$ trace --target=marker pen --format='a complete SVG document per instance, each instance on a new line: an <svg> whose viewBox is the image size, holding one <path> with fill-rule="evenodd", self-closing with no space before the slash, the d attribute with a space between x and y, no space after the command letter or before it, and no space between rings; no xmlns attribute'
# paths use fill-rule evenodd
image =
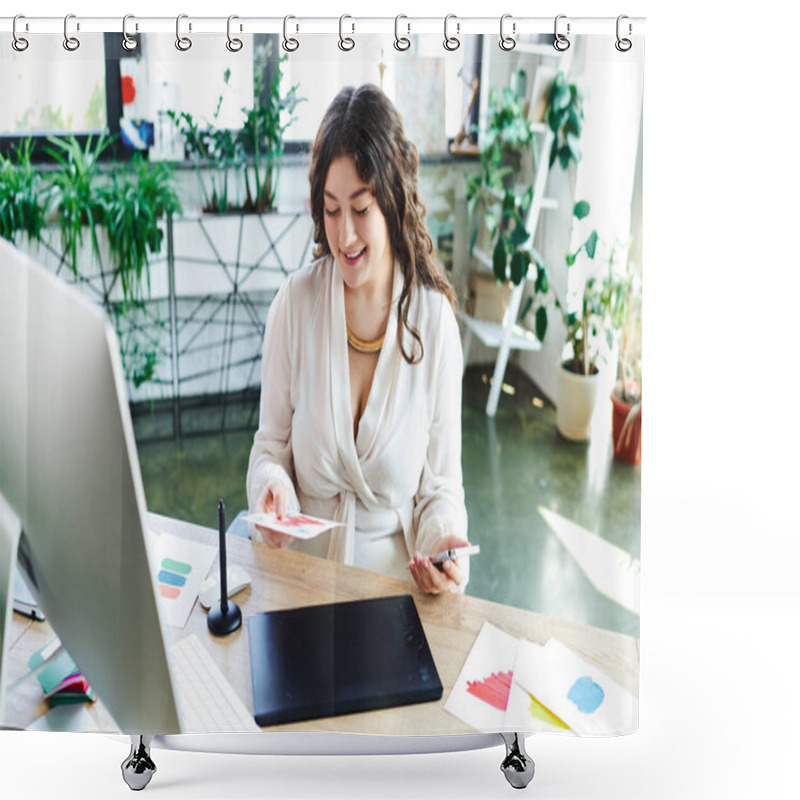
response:
<svg viewBox="0 0 800 800"><path fill-rule="evenodd" d="M471 546L459 547L445 550L433 555L430 559L432 564L440 564L446 561L453 560L463 556L477 555L480 551L479 545L469 545Z"/></svg>

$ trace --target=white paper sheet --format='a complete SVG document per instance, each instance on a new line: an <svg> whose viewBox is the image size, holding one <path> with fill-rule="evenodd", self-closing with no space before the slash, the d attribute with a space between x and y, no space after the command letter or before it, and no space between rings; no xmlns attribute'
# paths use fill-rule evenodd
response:
<svg viewBox="0 0 800 800"><path fill-rule="evenodd" d="M541 701L536 695L534 689L549 679L549 666L547 662L545 647L520 639L518 646L511 689L504 721L504 729L508 731L525 732L565 732L569 730L564 722L554 718L550 711L542 707Z"/></svg>
<svg viewBox="0 0 800 800"><path fill-rule="evenodd" d="M630 732L638 726L638 699L610 678L598 668L590 664L557 640L551 639L537 652L521 647L522 658L518 658L515 668L515 679L543 705L570 727L574 733L581 735L604 735Z"/></svg>
<svg viewBox="0 0 800 800"><path fill-rule="evenodd" d="M155 590L162 622L173 627L184 628L210 568L217 556L218 548L188 540L165 533L152 532L148 547Z"/></svg>
<svg viewBox="0 0 800 800"><path fill-rule="evenodd" d="M341 523L313 517L297 512L287 512L279 518L274 512L247 515L245 519L249 522L266 527L272 530L304 540L311 539L330 529L341 525Z"/></svg>
<svg viewBox="0 0 800 800"><path fill-rule="evenodd" d="M485 621L445 704L445 710L480 731L487 732L502 732L504 728L504 718L519 640Z"/></svg>

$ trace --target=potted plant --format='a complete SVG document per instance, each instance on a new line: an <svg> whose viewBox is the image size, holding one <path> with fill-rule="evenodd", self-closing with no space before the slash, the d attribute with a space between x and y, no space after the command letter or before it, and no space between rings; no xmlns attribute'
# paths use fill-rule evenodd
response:
<svg viewBox="0 0 800 800"><path fill-rule="evenodd" d="M90 236L90 256L99 259L101 250L98 234L98 227L103 222L103 209L101 200L96 191L100 157L111 141L104 131L96 140L90 135L83 148L72 135L68 138L48 137L51 147L46 150L59 167L52 179L54 191L54 211L61 234L61 253L77 278L79 273L79 261L78 250L83 244L85 232L88 228Z"/></svg>
<svg viewBox="0 0 800 800"><path fill-rule="evenodd" d="M181 207L177 194L173 186L169 167L164 162L148 163L137 153L128 165L111 173L110 182L98 190L103 213L103 225L107 229L109 249L115 273L121 282L123 302L129 304L141 303L144 299L144 288L150 293L150 278L149 265L150 255L160 252L164 234L159 222L165 215L180 213Z"/></svg>
<svg viewBox="0 0 800 800"><path fill-rule="evenodd" d="M532 268L536 268L533 295L528 298L520 316L523 320L531 308L535 297L543 298L549 293L549 280L542 259L533 247L532 234L527 228L534 192L533 180L526 186L518 187L514 183L524 153L530 151L533 157L533 171L542 167L536 163L536 148L532 146L534 130L523 101L514 89L507 88L501 93L491 91L487 131L481 155L482 172L468 177L466 192L468 215L472 225L469 251L472 256L482 226L492 249L491 263L496 280L517 285L529 276ZM548 162L548 171L557 161L564 170L582 158L579 140L584 125L583 95L578 86L570 83L563 72L558 72L547 89L544 122L554 134ZM547 328L547 310L540 302L535 313L535 332L540 341L544 340ZM524 84L517 75L516 84Z"/></svg>
<svg viewBox="0 0 800 800"><path fill-rule="evenodd" d="M635 465L641 462L641 432L642 398L640 339L641 327L641 285L633 265L630 261L626 275L619 285L619 291L613 315L616 329L620 332L616 383L611 395L612 405L612 438L614 455L618 459Z"/></svg>
<svg viewBox="0 0 800 800"><path fill-rule="evenodd" d="M269 87L265 85L264 70L271 56L271 42L258 48L254 57L254 95L252 108L243 108L244 120L240 129L219 128L216 124L225 96L220 96L212 120L197 121L189 112L171 110L167 112L184 138L187 156L194 162L203 197L203 211L210 213L237 211L264 213L275 209L278 174L283 151L283 135L294 120L291 113L302 99L297 96L297 84L283 94L280 88L284 56L278 59ZM236 176L236 186L230 187L231 172ZM224 75L225 84L230 80L229 68ZM204 177L209 167L208 188Z"/></svg>
<svg viewBox="0 0 800 800"><path fill-rule="evenodd" d="M625 296L626 278L620 275L617 263L617 249L615 245L608 249L604 270L595 264L600 239L596 230L592 230L586 240L573 252L567 254L565 260L568 268L574 267L582 259L587 274L564 303L553 291L554 307L560 312L565 332L565 349L567 356L560 365L557 387L557 428L564 437L574 441L587 441L591 436L591 422L595 407L600 375L600 362L612 352L619 323L621 298ZM581 201L574 205L573 215L576 220L584 219L590 212L589 202Z"/></svg>
<svg viewBox="0 0 800 800"><path fill-rule="evenodd" d="M52 198L52 188L46 186L39 171L33 168L31 157L33 140L29 137L15 147L11 156L7 157L0 154L0 236L14 243L18 231L22 231L31 243L38 243L46 223Z"/></svg>

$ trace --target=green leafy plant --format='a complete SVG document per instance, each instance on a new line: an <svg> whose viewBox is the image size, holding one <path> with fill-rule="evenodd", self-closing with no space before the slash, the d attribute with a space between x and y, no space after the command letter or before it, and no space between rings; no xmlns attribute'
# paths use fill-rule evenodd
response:
<svg viewBox="0 0 800 800"><path fill-rule="evenodd" d="M17 231L24 231L32 242L38 242L46 222L52 198L52 189L44 184L40 172L33 167L31 159L33 140L29 137L13 149L9 158L0 154L0 236L13 242Z"/></svg>
<svg viewBox="0 0 800 800"><path fill-rule="evenodd" d="M604 268L594 266L601 243L597 230L592 230L584 242L572 252L566 253L565 262L569 269L584 259L589 261L586 278L577 290L564 302L550 284L544 265L537 262L541 284L538 279L534 294L529 297L521 315L523 319L533 305L537 305L535 330L538 338L543 342L548 328L547 294L552 298L553 306L560 315L565 332L565 346L569 348L570 355L563 363L564 369L577 374L590 375L598 372L597 362L603 336L609 351L613 346L615 336L621 329L623 319L629 312L633 301L631 272L622 273L619 269L616 244L608 248ZM573 208L573 219L582 220L590 214L590 204L584 200L576 203Z"/></svg>
<svg viewBox="0 0 800 800"><path fill-rule="evenodd" d="M265 85L264 70L271 57L271 42L257 48L254 58L254 95L252 107L241 109L245 119L239 129L219 128L217 122L225 97L220 95L212 120L199 121L187 112L168 111L168 115L184 136L187 155L194 163L203 195L203 211L215 213L242 210L261 213L274 209L279 169L284 147L284 133L294 120L293 112L297 104L303 100L297 96L298 84L282 94L280 86L286 55L278 59L269 87ZM231 172L242 182L241 200L232 190L230 183ZM212 165L209 176L210 190L206 187L203 171ZM225 83L230 82L229 68L224 74Z"/></svg>
<svg viewBox="0 0 800 800"><path fill-rule="evenodd" d="M280 84L286 59L285 55L278 60L269 86L265 85L264 72L271 55L271 41L256 48L254 60L254 103L252 108L243 110L247 116L237 138L248 160L248 166L244 169L245 189L245 209L260 212L274 210L280 166L284 149L284 133L294 120L294 111L298 103L304 100L297 95L299 85L295 84L286 93L281 93Z"/></svg>
<svg viewBox="0 0 800 800"><path fill-rule="evenodd" d="M527 228L528 215L533 201L534 185L519 189L513 185L513 177L519 173L519 165L509 158L509 152L520 154L530 150L535 155L533 126L527 116L524 104L511 88L506 88L500 93L492 89L487 117L488 127L481 153L482 172L468 177L466 192L469 218L471 222L470 255L473 251L480 228L484 225L492 250L492 268L498 282L509 280L516 286L528 277L532 268L536 269L534 294L543 297L549 291L549 281L542 259L533 247L531 232ZM568 83L564 73L558 73L548 89L544 121L554 133L548 168L552 168L557 160L564 169L581 158L579 141L583 126L583 97L577 85ZM542 341L547 327L546 310L540 305L536 313L535 332ZM531 308L529 301L525 313Z"/></svg>
<svg viewBox="0 0 800 800"><path fill-rule="evenodd" d="M523 154L530 151L534 135L532 125L526 115L523 101L510 87L499 91L494 86L490 91L486 130L480 155L481 172L468 176L466 190L468 213L471 226L470 255L473 251L482 225L485 229L488 241L494 242L497 237L501 238L507 254L514 251L529 238L525 229L525 221L533 193L532 186L518 198L513 184L514 178L519 172ZM499 269L499 261L494 273L500 281L507 279L507 268Z"/></svg>
<svg viewBox="0 0 800 800"><path fill-rule="evenodd" d="M59 166L52 179L54 190L54 208L60 229L62 251L67 257L74 274L78 275L78 249L83 243L84 230L88 228L90 233L93 253L99 256L99 245L97 237L96 225L103 222L104 209L95 187L100 156L112 142L104 131L96 140L90 135L83 148L73 136L63 139L56 137L47 137L52 146L46 150Z"/></svg>
<svg viewBox="0 0 800 800"><path fill-rule="evenodd" d="M98 190L103 212L103 221L108 233L109 248L115 268L121 282L126 302L134 303L142 301L144 284L150 290L149 262L151 254L160 252L163 236L159 221L165 214L179 213L181 209L178 197L173 187L171 169L162 162L148 163L137 153L129 165L112 173L109 183Z"/></svg>
<svg viewBox="0 0 800 800"><path fill-rule="evenodd" d="M581 159L580 139L584 124L583 95L577 84L568 82L564 73L559 71L548 89L545 116L545 122L554 134L554 138L549 157L550 168L558 160L562 168L566 171L571 161L578 163Z"/></svg>
<svg viewBox="0 0 800 800"><path fill-rule="evenodd" d="M156 378L157 369L160 359L159 336L163 333L164 323L159 318L154 325L149 327L146 333L141 326L127 326L127 330L123 331L122 319L125 313L123 309L116 309L114 315L120 350L121 359L126 379L137 389L145 383L152 381Z"/></svg>
<svg viewBox="0 0 800 800"><path fill-rule="evenodd" d="M189 113L170 110L168 114L184 137L186 153L194 164L203 197L203 210L212 213L222 213L232 210L236 205L229 194L229 175L232 170L238 170L243 162L244 154L237 140L235 130L216 127L211 121L202 124ZM215 165L208 175L209 189L204 178L203 168L209 164ZM213 119L218 118L223 98L220 96ZM229 69L226 73L226 84L230 73Z"/></svg>

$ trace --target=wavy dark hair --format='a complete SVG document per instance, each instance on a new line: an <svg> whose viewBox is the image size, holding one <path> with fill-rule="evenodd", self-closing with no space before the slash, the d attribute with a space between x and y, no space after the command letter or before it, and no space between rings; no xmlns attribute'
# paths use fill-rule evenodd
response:
<svg viewBox="0 0 800 800"><path fill-rule="evenodd" d="M369 83L357 88L348 87L341 90L326 111L312 148L310 174L311 211L314 224L315 258L331 254L325 233L324 214L324 187L330 165L337 158L347 156L353 158L358 176L370 189L387 223L392 253L401 266L403 274L403 286L398 305L397 340L403 357L410 364L418 363L425 354L420 335L408 318L413 293L419 286L430 287L443 294L456 310L455 291L435 263L433 242L425 226L425 208L419 197L417 188L419 159L416 147L405 135L400 114L382 90ZM410 353L406 350L403 332L407 330L415 342Z"/></svg>

